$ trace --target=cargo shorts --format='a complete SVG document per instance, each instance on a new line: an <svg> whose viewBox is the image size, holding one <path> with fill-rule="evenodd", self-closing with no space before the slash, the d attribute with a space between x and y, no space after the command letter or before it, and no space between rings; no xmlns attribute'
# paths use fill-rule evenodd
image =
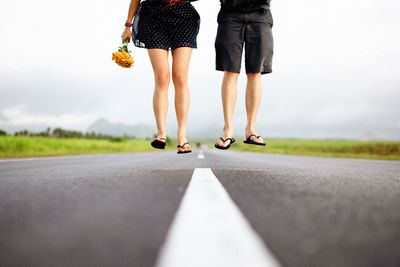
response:
<svg viewBox="0 0 400 267"><path fill-rule="evenodd" d="M271 11L268 9L261 9L249 12L231 11L225 10L222 7L217 17L218 27L215 43L216 59L216 70L240 73L243 49L245 50L245 63L246 73L259 73L264 74L272 72L273 38L272 32L273 22Z"/></svg>

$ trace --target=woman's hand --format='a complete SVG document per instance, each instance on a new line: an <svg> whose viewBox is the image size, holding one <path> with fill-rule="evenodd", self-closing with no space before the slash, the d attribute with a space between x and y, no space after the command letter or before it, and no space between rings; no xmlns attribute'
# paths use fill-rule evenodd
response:
<svg viewBox="0 0 400 267"><path fill-rule="evenodd" d="M131 36L131 28L129 27L125 27L125 28L121 37L122 37L122 42L123 44L125 40L128 39L128 42L130 42Z"/></svg>
<svg viewBox="0 0 400 267"><path fill-rule="evenodd" d="M131 0L129 7L128 15L126 20L127 22L131 22L133 19L139 6L141 0ZM125 27L124 31L121 37L122 37L122 44L127 38L129 43L130 42L131 36L131 27Z"/></svg>

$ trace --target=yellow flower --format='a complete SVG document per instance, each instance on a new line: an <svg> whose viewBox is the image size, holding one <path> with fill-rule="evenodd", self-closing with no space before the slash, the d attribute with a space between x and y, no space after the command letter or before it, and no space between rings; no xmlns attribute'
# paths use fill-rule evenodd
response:
<svg viewBox="0 0 400 267"><path fill-rule="evenodd" d="M120 47L118 51L113 53L112 54L112 60L116 62L119 66L126 68L130 68L133 65L134 61L132 57L131 56L130 52L127 48L127 42L125 42L124 46Z"/></svg>

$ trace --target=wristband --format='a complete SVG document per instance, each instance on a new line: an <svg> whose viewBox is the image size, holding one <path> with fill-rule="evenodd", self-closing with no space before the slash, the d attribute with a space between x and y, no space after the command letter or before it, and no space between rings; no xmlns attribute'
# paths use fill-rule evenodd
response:
<svg viewBox="0 0 400 267"><path fill-rule="evenodd" d="M133 24L132 23L127 21L125 24L126 27L131 27Z"/></svg>

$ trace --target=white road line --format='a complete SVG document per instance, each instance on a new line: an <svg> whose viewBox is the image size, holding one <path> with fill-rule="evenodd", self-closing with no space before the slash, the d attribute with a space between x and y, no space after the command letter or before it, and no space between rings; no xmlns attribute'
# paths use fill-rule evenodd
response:
<svg viewBox="0 0 400 267"><path fill-rule="evenodd" d="M238 208L233 202L224 188L209 168L196 168L181 203L157 260L156 267L241 267L248 266L255 267L280 266L278 262L265 246L262 240L250 225Z"/></svg>
<svg viewBox="0 0 400 267"><path fill-rule="evenodd" d="M198 155L198 159L204 159L205 157L202 151L200 150L199 154Z"/></svg>

